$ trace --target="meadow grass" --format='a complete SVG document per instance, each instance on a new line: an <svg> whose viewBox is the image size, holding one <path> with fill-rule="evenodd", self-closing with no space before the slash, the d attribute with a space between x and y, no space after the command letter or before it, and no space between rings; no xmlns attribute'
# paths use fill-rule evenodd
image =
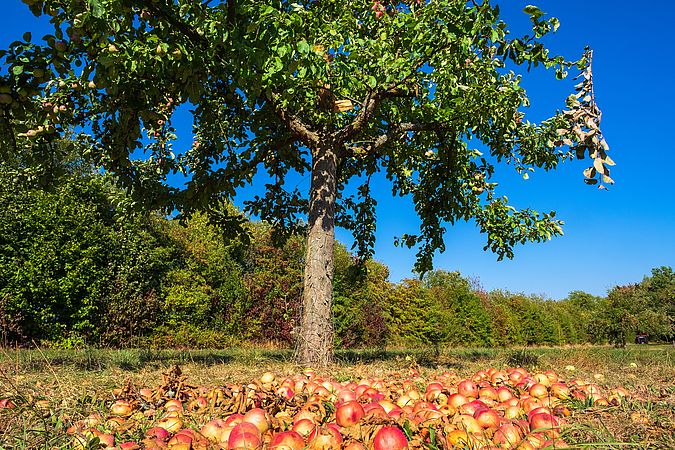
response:
<svg viewBox="0 0 675 450"><path fill-rule="evenodd" d="M86 348L78 350L34 349L0 349L0 398L11 397L18 406L12 413L0 411L0 449L66 448L70 442L66 432L67 425L94 412L106 413L114 389L122 387L127 380L137 386L153 387L159 385L163 373L177 364L192 384L207 386L249 382L268 370L289 376L304 369L293 362L293 350L260 347L213 350L125 349L119 350ZM574 408L565 437L579 448L634 448L675 449L675 347L668 345L631 345L624 349L605 346L512 348L508 349L486 348L412 349L371 349L338 351L334 366L316 372L342 381L359 379L366 376L383 377L396 373L404 373L414 365L425 378L442 371L450 371L467 377L480 369L522 366L532 370L554 370L568 379L576 378L595 382L604 388L622 386L643 399L616 407L594 408Z"/></svg>

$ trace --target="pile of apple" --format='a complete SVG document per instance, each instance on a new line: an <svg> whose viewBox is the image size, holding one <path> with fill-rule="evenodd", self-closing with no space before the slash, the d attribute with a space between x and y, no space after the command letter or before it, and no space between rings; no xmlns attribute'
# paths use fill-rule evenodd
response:
<svg viewBox="0 0 675 450"><path fill-rule="evenodd" d="M69 427L74 448L91 448L92 442L100 448L117 449L221 449L234 450L263 449L286 450L368 449L383 450L421 449L518 449L567 448L559 434L571 412L568 406L574 398L577 405L596 406L620 405L629 395L623 387L605 391L597 385L576 379L567 381L553 371L530 373L521 367L501 370L491 368L464 379L447 372L425 380L413 368L407 374L342 382L319 376L311 369L292 376L279 376L269 372L247 385L230 385L212 388L190 386L179 371L165 375L164 383L156 389L136 389L130 384L116 392L107 417L95 413Z"/></svg>

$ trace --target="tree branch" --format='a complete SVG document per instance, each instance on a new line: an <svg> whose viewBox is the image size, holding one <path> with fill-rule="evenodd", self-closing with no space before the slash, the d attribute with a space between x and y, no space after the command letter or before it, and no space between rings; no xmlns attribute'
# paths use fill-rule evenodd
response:
<svg viewBox="0 0 675 450"><path fill-rule="evenodd" d="M388 84L378 91L372 91L367 94L362 104L362 106L356 118L348 125L336 133L336 142L343 142L357 135L366 125L383 99L388 98L396 98L415 97L420 94L416 90L402 89L400 86L407 82L415 74L429 61L429 58L425 58L418 61L412 68L409 74L399 81ZM433 53L436 53L451 46L454 43L450 42L443 45L439 45Z"/></svg>
<svg viewBox="0 0 675 450"><path fill-rule="evenodd" d="M198 43L209 45L208 40L187 24L170 14L159 5L152 2L146 2L148 3L146 7L156 15L166 19L169 24L178 30L184 35L194 42L200 42Z"/></svg>
<svg viewBox="0 0 675 450"><path fill-rule="evenodd" d="M321 140L321 139L318 133L309 129L307 125L302 122L298 117L290 113L285 109L279 106L275 100L279 97L276 94L272 102L272 106L276 114L281 121L292 134L311 149L317 148Z"/></svg>
<svg viewBox="0 0 675 450"><path fill-rule="evenodd" d="M407 122L393 125L388 131L380 135L365 148L367 154L376 152L383 147L393 139L407 132L415 132L432 131L437 133L447 130L448 126L444 123L437 122L423 123L411 123ZM340 156L341 157L350 157L355 155L354 148L345 148Z"/></svg>
<svg viewBox="0 0 675 450"><path fill-rule="evenodd" d="M336 134L336 141L343 142L358 134L366 125L383 99L388 98L411 98L417 95L415 91L408 90L399 88L394 85L381 91L372 91L367 94L363 102L360 110L355 119L348 125L340 130Z"/></svg>

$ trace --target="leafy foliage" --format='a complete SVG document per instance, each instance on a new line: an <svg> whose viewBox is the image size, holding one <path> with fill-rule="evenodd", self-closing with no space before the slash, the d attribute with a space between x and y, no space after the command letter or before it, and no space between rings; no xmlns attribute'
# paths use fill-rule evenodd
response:
<svg viewBox="0 0 675 450"><path fill-rule="evenodd" d="M304 243L300 237L290 237L283 246L276 246L272 227L262 222L248 222L251 241L231 240L210 223L207 214L196 213L184 223L154 215L139 215L117 205L127 205L126 196L107 184L103 175L67 173L52 180L49 187L4 183L0 195L0 320L3 344L42 342L62 347L89 345L122 346L222 347L242 342L271 342L281 346L292 346L299 319ZM670 341L673 337L673 292L675 280L671 267L654 268L651 275L635 285L613 288L605 298L573 291L566 300L556 301L500 291L483 292L477 284L455 272L431 271L422 278L391 284L387 266L372 260L363 261L339 244L335 246L334 319L337 347L429 346L515 346L613 342L622 346L638 332L647 333L652 340ZM230 205L227 215L239 214Z"/></svg>
<svg viewBox="0 0 675 450"><path fill-rule="evenodd" d="M343 347L380 347L385 345L390 332L389 323L385 316L385 308L390 300L391 286L387 279L389 274L388 268L383 264L370 260L363 264L342 245L337 245L335 249L335 257L334 302L333 306L334 326L337 344Z"/></svg>
<svg viewBox="0 0 675 450"><path fill-rule="evenodd" d="M97 181L75 180L62 185L55 194L37 190L29 190L14 194L3 192L0 196L0 228L1 267L0 276L1 296L9 297L8 313L22 316L21 330L23 334L41 339L51 339L72 333L84 336L92 336L97 327L98 306L105 295L105 287L109 276L107 255L113 254L113 238L106 228L107 212L99 209L96 198L101 196L101 187Z"/></svg>
<svg viewBox="0 0 675 450"><path fill-rule="evenodd" d="M651 277L646 277L641 283L624 286L617 286L611 289L608 295L601 315L605 328L605 336L617 346L624 347L629 340L638 333L645 333L653 339L671 341L675 336L675 332L672 295L675 282L672 269L668 267L654 268Z"/></svg>
<svg viewBox="0 0 675 450"><path fill-rule="evenodd" d="M288 239L283 247L277 248L272 245L272 231L267 227L261 225L258 231L256 243L251 249L248 258L248 271L244 276L244 284L246 288L246 304L241 306L234 330L244 338L257 341L274 342L283 346L292 345L298 324L300 310L302 286L301 280L304 247L299 237ZM242 328L237 330L237 324Z"/></svg>
<svg viewBox="0 0 675 450"><path fill-rule="evenodd" d="M3 153L21 153L44 163L50 145L72 129L92 160L104 167L144 205L189 213L199 207L213 212L218 199L229 199L261 169L270 176L266 193L249 201L245 209L282 228L295 228L309 206L302 193L286 184L289 174L307 172L326 147L337 155L337 187L345 193L336 206L338 224L354 232L357 250L362 258L373 253L376 200L370 188L371 175L381 170L391 182L394 195L411 196L422 222L418 233L402 233L399 244L418 247L418 272L429 271L434 251L443 251L444 224L473 218L487 237L487 247L502 257L513 257L513 245L561 235L561 223L554 215L514 209L497 190L497 167L508 162L524 175L537 168L551 170L566 158L590 156L595 163L585 173L588 183L611 183L608 166L614 165L599 128L601 115L594 96L590 52L575 62L551 55L540 39L558 29L559 22L532 5L525 9L532 22L532 35L512 37L497 5L450 0L435 2L404 2L330 1L301 4L282 1L213 2L173 1L136 2L122 1L63 2L58 0L30 1L34 14L50 16L55 31L38 42L29 33L0 53L7 71L0 83L0 121ZM520 83L519 66L550 68L561 79L573 68L581 69L580 82L567 102L568 109L537 125L523 118L530 101ZM174 149L176 135L172 123L175 113L189 105L194 117L193 146ZM182 171L189 181L183 187L166 185L166 176ZM241 221L221 211L213 216L241 231ZM481 142L488 154L484 156L469 142Z"/></svg>

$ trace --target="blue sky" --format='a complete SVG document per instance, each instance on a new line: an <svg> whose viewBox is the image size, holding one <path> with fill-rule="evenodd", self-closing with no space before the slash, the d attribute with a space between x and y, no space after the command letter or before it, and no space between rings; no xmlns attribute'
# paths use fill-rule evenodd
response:
<svg viewBox="0 0 675 450"><path fill-rule="evenodd" d="M647 7L628 0L565 1L553 0L527 2L512 0L500 2L504 19L516 34L526 34L529 21L522 9L527 3L534 3L547 13L560 19L560 30L546 41L552 50L571 59L579 56L586 44L594 49L594 77L599 105L603 112L602 127L617 165L611 173L616 183L607 193L587 186L581 180L587 161L573 161L550 173L537 171L526 182L507 168L497 174L501 193L506 194L515 207L530 207L542 211L556 210L559 218L565 221L565 235L546 243L518 246L514 260L497 262L495 255L482 251L485 239L472 224L462 223L447 229L446 252L435 259L435 267L459 271L466 276L477 277L485 288L544 295L555 299L564 298L570 291L581 290L601 296L614 285L639 281L654 267L665 265L675 266L675 192L670 173L675 164L675 113L675 64L670 47L675 4L672 0L656 0ZM418 222L410 200L391 198L388 183L378 179L376 193L379 202L375 258L389 266L393 282L413 275L414 251L393 247L393 238L415 230ZM552 74L538 70L525 75L523 84L528 91L533 105L528 112L530 120L542 120L564 106L564 99L571 91L572 81L557 82ZM50 30L44 21L38 21L20 0L3 0L0 22L0 47L4 47L27 31L32 31L35 39ZM338 229L337 238L349 245L351 241L348 233ZM299 184L301 189L309 189L308 178Z"/></svg>

